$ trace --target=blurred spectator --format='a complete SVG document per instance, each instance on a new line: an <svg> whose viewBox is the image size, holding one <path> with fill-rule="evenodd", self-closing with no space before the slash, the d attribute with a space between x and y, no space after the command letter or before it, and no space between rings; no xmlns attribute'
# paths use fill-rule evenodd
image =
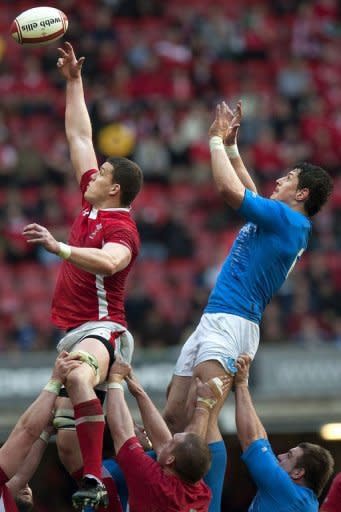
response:
<svg viewBox="0 0 341 512"><path fill-rule="evenodd" d="M298 161L308 160L327 168L335 178L335 189L331 202L315 220L310 249L266 312L262 328L264 342L340 343L341 243L341 182L338 176L341 159L341 89L340 14L337 0L320 0L313 2L274 0L211 3L149 0L87 0L80 10L78 0L62 0L57 4L69 17L69 36L79 55L85 55L84 78L87 83L87 99L94 123L94 138L99 152L101 138L107 126L125 126L133 133L130 151L145 170L144 190L133 208L142 236L141 257L127 302L128 319L138 344L158 346L179 343L196 323L229 243L239 226L239 220L220 200L210 177L207 133L215 103L225 97L233 104L242 97L244 114L240 135L240 150L249 169L253 170L261 194L270 195L275 185L272 178ZM1 327L0 350L32 350L52 347L56 335L47 318L38 322L49 303L57 270L55 261L42 252L30 249L21 237L21 227L30 220L49 225L63 240L80 202L77 186L70 176L70 165L64 131L64 96L59 92L62 85L55 69L57 43L41 48L24 49L6 37L0 44L0 233ZM0 16L3 29L17 14L17 3L8 1ZM29 292L30 284L34 291L25 315L21 311L21 304ZM117 148L116 132L110 132L111 142Z"/></svg>

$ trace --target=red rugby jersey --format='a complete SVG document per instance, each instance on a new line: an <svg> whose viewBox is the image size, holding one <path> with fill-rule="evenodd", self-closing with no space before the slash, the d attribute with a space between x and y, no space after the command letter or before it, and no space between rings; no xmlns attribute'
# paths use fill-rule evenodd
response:
<svg viewBox="0 0 341 512"><path fill-rule="evenodd" d="M125 282L131 268L138 254L140 242L136 225L131 216L128 208L118 208L97 210L84 199L84 194L91 177L96 170L92 169L83 175L80 185L83 197L82 210L77 217L71 229L69 240L70 245L79 247L100 248L107 242L117 243L127 246L130 250L132 255L130 263L125 269L110 276L95 275L79 268L67 261L62 262L52 303L52 322L63 330L74 328L88 321L107 320L126 325L124 303Z"/></svg>
<svg viewBox="0 0 341 512"><path fill-rule="evenodd" d="M321 511L326 512L341 512L341 472L339 472L334 478L331 485L327 495L321 506Z"/></svg>
<svg viewBox="0 0 341 512"><path fill-rule="evenodd" d="M18 510L13 497L12 496L9 490L6 485L5 485L8 480L8 478L0 466L0 511L9 512L18 512Z"/></svg>
<svg viewBox="0 0 341 512"><path fill-rule="evenodd" d="M132 512L159 512L163 511L172 512L207 512L211 498L211 494L210 490L203 480L195 484L190 484L183 481L175 475L165 471L159 463L144 453L143 448L136 437L132 437L126 441L117 454L117 460L124 474L129 494L129 510Z"/></svg>

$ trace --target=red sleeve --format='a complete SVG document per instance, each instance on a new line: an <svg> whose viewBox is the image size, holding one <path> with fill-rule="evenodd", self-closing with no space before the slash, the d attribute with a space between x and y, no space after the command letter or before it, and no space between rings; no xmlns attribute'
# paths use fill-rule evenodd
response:
<svg viewBox="0 0 341 512"><path fill-rule="evenodd" d="M89 204L84 198L84 196L85 192L90 180L94 173L98 171L97 169L90 169L83 174L81 178L80 184L80 188L82 195L82 207L85 208L89 206Z"/></svg>
<svg viewBox="0 0 341 512"><path fill-rule="evenodd" d="M6 474L0 466L0 486L3 487L3 486L9 479Z"/></svg>
<svg viewBox="0 0 341 512"><path fill-rule="evenodd" d="M126 441L119 451L117 457L117 461L121 468L124 474L128 488L129 495L133 494L132 501L135 503L141 501L150 503L154 501L153 491L162 478L162 469L158 462L146 455L137 437L132 437Z"/></svg>
<svg viewBox="0 0 341 512"><path fill-rule="evenodd" d="M133 228L123 227L117 227L117 224L108 224L104 226L104 243L116 243L121 244L127 247L131 251L132 255L137 255L139 248L139 239L137 233Z"/></svg>
<svg viewBox="0 0 341 512"><path fill-rule="evenodd" d="M327 495L322 505L321 510L323 512L341 512L341 471L334 479L331 485Z"/></svg>

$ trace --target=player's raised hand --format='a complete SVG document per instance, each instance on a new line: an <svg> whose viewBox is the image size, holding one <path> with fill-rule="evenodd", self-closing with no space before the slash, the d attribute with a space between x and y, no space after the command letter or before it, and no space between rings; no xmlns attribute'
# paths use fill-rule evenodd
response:
<svg viewBox="0 0 341 512"><path fill-rule="evenodd" d="M214 136L219 136L224 140L227 134L230 124L229 117L226 112L224 108L222 102L216 106L215 118L209 130L208 134L210 138Z"/></svg>
<svg viewBox="0 0 341 512"><path fill-rule="evenodd" d="M196 389L197 396L205 399L209 399L218 400L223 397L225 393L231 385L232 381L232 377L228 375L220 375L222 376L212 378L208 381L204 383L198 378L196 379L197 391Z"/></svg>
<svg viewBox="0 0 341 512"><path fill-rule="evenodd" d="M127 363L119 356L118 355L115 361L112 365L110 369L108 381L111 382L120 381L118 380L123 380L130 374L131 370L131 366Z"/></svg>
<svg viewBox="0 0 341 512"><path fill-rule="evenodd" d="M59 243L45 227L35 223L34 224L30 224L25 227L22 233L26 238L28 243L35 244L39 244L43 246L47 251L56 254L58 254L60 250L60 246Z"/></svg>
<svg viewBox="0 0 341 512"><path fill-rule="evenodd" d="M70 371L78 367L82 364L82 361L74 359L75 358L70 358L68 352L62 351L56 359L52 374L52 379L58 380L62 383L64 383Z"/></svg>
<svg viewBox="0 0 341 512"><path fill-rule="evenodd" d="M81 72L82 66L85 60L85 57L81 57L81 58L77 60L72 46L69 42L65 42L63 48L57 48L60 55L57 62L57 66L62 76L67 80L71 80L79 78L81 76Z"/></svg>
<svg viewBox="0 0 341 512"><path fill-rule="evenodd" d="M236 361L236 366L238 370L236 375L235 376L235 384L236 386L240 385L244 385L247 386L248 384L249 371L251 363L251 358L249 354L243 353L241 354L240 354Z"/></svg>
<svg viewBox="0 0 341 512"><path fill-rule="evenodd" d="M140 394L144 392L143 388L137 379L134 373L130 372L125 379L129 390L131 394L135 397L139 394Z"/></svg>
<svg viewBox="0 0 341 512"><path fill-rule="evenodd" d="M228 105L224 102L223 102L230 118L230 126L226 136L224 140L224 144L228 147L237 143L237 138L240 125L242 117L242 104L241 100L239 100L236 107L233 112Z"/></svg>

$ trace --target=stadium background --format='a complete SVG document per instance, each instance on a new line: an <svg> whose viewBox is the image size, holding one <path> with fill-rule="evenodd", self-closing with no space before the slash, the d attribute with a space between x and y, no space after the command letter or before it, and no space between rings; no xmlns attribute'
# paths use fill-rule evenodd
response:
<svg viewBox="0 0 341 512"><path fill-rule="evenodd" d="M301 440L317 441L332 449L341 471L341 442L321 440L319 430L325 421L341 421L341 261L341 180L339 171L341 159L341 19L337 0L215 1L213 6L208 0L96 0L51 0L47 3L66 12L70 23L67 37L74 45L77 56L86 56L83 75L99 160L115 152L133 157L144 169L145 186L133 209L142 237L142 253L130 280L127 304L128 321L136 342L136 364L142 380L160 406L178 349L199 318L222 261L240 225L240 219L220 201L211 180L207 134L215 104L225 97L233 106L240 97L245 107L238 146L262 194L267 195L274 189L274 180L291 164L306 159L327 168L335 179L335 189L330 203L316 219L309 250L266 311L261 328L261 345L252 373L252 385L257 407L270 432L275 451L283 451ZM23 48L11 41L8 32L11 21L23 10L46 2L2 0L0 7L0 242L0 431L2 440L22 409L46 380L59 334L50 324L49 309L59 261L38 248L29 248L21 235L22 227L33 220L47 226L59 240L66 240L71 221L79 206L79 194L71 171L64 131L64 85L55 68L58 43L39 49ZM229 400L222 417L230 458L222 510L244 512L254 490L241 463L233 423L233 399ZM56 461L55 446L49 446L48 455L33 482L37 497L36 512L69 511L68 498L71 484Z"/></svg>

